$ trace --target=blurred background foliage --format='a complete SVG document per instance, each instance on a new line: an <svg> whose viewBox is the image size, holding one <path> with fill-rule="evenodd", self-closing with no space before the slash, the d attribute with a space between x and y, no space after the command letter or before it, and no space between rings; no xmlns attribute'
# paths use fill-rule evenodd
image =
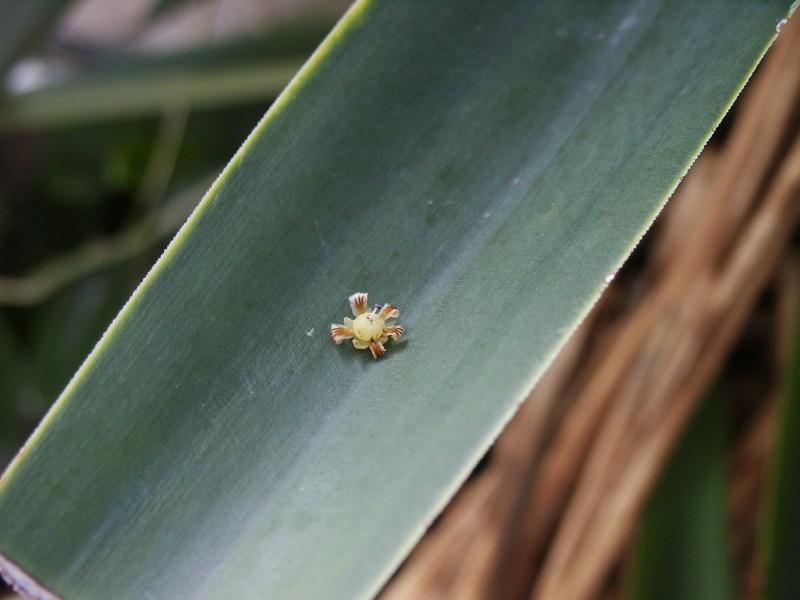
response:
<svg viewBox="0 0 800 600"><path fill-rule="evenodd" d="M794 154L800 128L800 25L792 21L778 37L787 50L772 50L744 98L770 97L733 110L665 212L517 418L382 594L386 598L717 598L800 598L798 426L800 419L800 287L796 211L786 213L768 203L769 191L786 170L795 205L800 203ZM23 3L0 0L0 73L5 80L0 105L0 466L8 463L186 217L286 83L348 6L347 0L140 0L123 2L34 0ZM673 312L702 310L686 334L673 339L656 329L659 302ZM736 249L757 260L740 293L724 295L728 266L736 267ZM781 221L781 235L769 230L772 245L752 243L750 225L770 218ZM670 371L670 361L685 352L703 371ZM657 408L632 418L625 413L628 387L639 405ZM752 189L744 208L730 200L730 189ZM736 213L709 217L710 197ZM759 127L772 142L767 151L754 133ZM647 440L664 440L651 455ZM650 457L642 465L625 462L636 456ZM713 269L695 268L710 255ZM740 315L734 323L713 315ZM693 229L705 240L692 245Z"/></svg>

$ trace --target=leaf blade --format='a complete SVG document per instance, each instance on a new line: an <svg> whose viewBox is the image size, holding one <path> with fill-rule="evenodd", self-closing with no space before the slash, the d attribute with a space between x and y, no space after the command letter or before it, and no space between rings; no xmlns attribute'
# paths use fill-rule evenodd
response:
<svg viewBox="0 0 800 600"><path fill-rule="evenodd" d="M786 4L686 7L680 3L606 4L576 23L577 8L562 4L496 8L478 2L450 9L415 3L367 2L356 6L282 96L215 185L65 392L0 488L0 550L64 595L127 597L145 589L162 597L351 597L373 593L481 455L651 221L766 47ZM379 361L331 343L325 329L348 313L346 297L356 291L369 291L371 301L397 304L408 334ZM64 525L57 540L48 526L32 527L18 508Z"/></svg>

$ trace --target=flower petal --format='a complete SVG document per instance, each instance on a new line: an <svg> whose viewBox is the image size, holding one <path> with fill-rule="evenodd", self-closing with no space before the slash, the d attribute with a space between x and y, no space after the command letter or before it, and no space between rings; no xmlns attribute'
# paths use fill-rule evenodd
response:
<svg viewBox="0 0 800 600"><path fill-rule="evenodd" d="M372 341L369 346L374 359L376 359L384 354L386 351L383 345L378 341Z"/></svg>
<svg viewBox="0 0 800 600"><path fill-rule="evenodd" d="M343 325L339 324L331 324L331 334L333 339L337 345L342 343L344 340L354 338L354 332L349 328Z"/></svg>
<svg viewBox="0 0 800 600"><path fill-rule="evenodd" d="M384 331L386 335L395 339L396 340L400 338L404 333L404 327L401 325L390 325L392 326L385 327Z"/></svg>
<svg viewBox="0 0 800 600"><path fill-rule="evenodd" d="M390 304L384 304L381 308L378 314L382 319L394 318L399 317L400 312L398 308Z"/></svg>
<svg viewBox="0 0 800 600"><path fill-rule="evenodd" d="M369 343L354 337L352 341L355 348L359 350L363 350L369 347Z"/></svg>
<svg viewBox="0 0 800 600"><path fill-rule="evenodd" d="M350 296L349 299L350 305L354 315L358 316L366 311L368 294L366 293L359 292Z"/></svg>

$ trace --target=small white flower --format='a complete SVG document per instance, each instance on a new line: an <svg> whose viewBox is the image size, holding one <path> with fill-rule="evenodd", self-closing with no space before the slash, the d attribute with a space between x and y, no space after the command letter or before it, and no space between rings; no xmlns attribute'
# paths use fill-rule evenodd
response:
<svg viewBox="0 0 800 600"><path fill-rule="evenodd" d="M399 310L391 304L377 305L371 312L367 312L367 293L356 293L349 297L350 305L355 318L344 317L344 324L331 324L331 334L336 344L340 344L347 339L351 339L355 348L361 350L369 348L375 360L386 352L384 345L390 337L397 341L404 333L404 327L388 319L399 317Z"/></svg>

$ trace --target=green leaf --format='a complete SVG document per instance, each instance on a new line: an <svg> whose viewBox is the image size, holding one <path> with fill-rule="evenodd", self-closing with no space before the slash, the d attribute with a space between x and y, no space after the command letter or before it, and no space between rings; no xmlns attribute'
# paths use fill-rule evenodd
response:
<svg viewBox="0 0 800 600"><path fill-rule="evenodd" d="M0 0L0 77L5 77L7 70L24 52L34 47L41 37L48 32L51 26L72 1L70 0L27 0L23 2L12 0Z"/></svg>
<svg viewBox="0 0 800 600"><path fill-rule="evenodd" d="M59 127L156 114L176 105L204 108L276 97L330 29L331 23L308 22L292 23L254 38L220 43L155 57L119 57L106 63L94 64L61 82L6 98L0 106L0 131L16 131L22 129Z"/></svg>
<svg viewBox="0 0 800 600"><path fill-rule="evenodd" d="M800 427L800 304L798 304L789 360L786 371L785 387L779 411L778 430L769 488L766 498L765 534L762 545L765 580L764 599L769 600L788 600L799 597L800 591L800 574L797 569L800 559L800 516L797 509L800 502L800 438L797 434Z"/></svg>
<svg viewBox="0 0 800 600"><path fill-rule="evenodd" d="M132 268L128 267L115 270L102 270L76 282L38 309L32 328L32 361L38 387L41 395L49 404L63 388L82 359L91 349L109 321L121 307L130 291Z"/></svg>
<svg viewBox="0 0 800 600"><path fill-rule="evenodd" d="M4 312L0 312L0 418L0 465L4 466L11 460L18 444L23 440L28 430L28 425L22 415L26 407L23 403L29 383L29 366L23 356L17 337L12 329Z"/></svg>
<svg viewBox="0 0 800 600"><path fill-rule="evenodd" d="M268 113L101 340L7 474L0 488L0 546L5 568L70 598L354 598L375 593L496 436L652 220L775 35L775 24L788 12L788 2L572 2L444 3L375 1L357 3ZM327 329L348 314L347 297L358 290L399 306L406 336L378 361L346 344L336 348Z"/></svg>
<svg viewBox="0 0 800 600"><path fill-rule="evenodd" d="M733 574L728 536L725 424L724 406L720 394L712 394L699 410L656 487L645 511L642 528L638 535L635 570L632 587L627 597L632 600L637 599L725 600L734 598Z"/></svg>

